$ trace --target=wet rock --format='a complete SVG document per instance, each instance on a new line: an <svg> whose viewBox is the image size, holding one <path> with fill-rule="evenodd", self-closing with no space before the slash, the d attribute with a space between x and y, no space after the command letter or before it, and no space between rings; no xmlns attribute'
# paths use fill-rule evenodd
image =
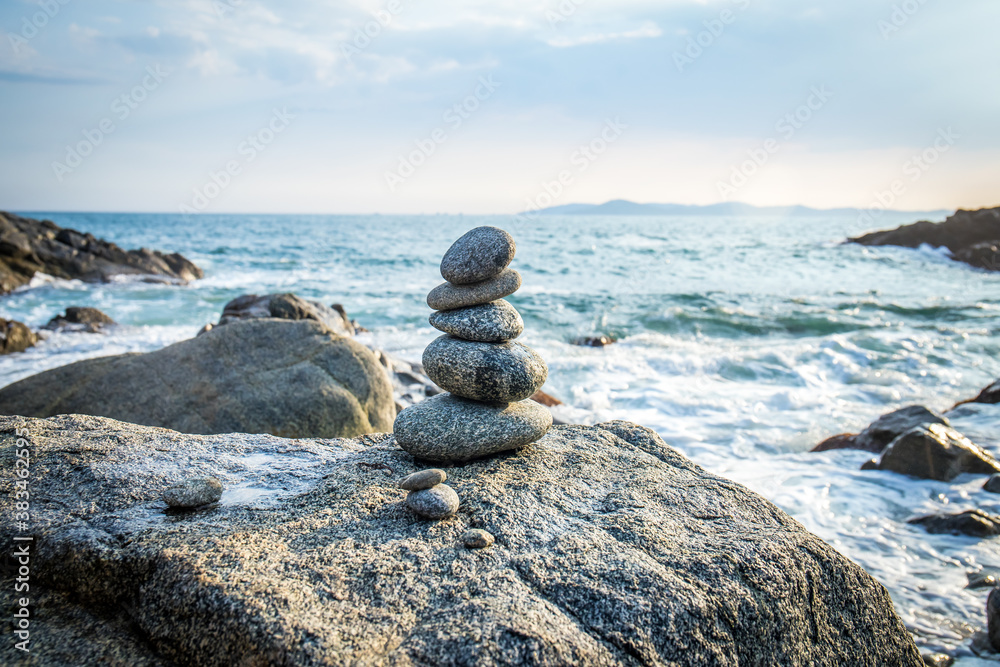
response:
<svg viewBox="0 0 1000 667"><path fill-rule="evenodd" d="M896 438L916 427L926 424L942 424L950 427L950 422L943 416L922 406L909 406L884 415L867 427L864 431L854 438L854 448L861 449L878 454Z"/></svg>
<svg viewBox="0 0 1000 667"><path fill-rule="evenodd" d="M26 325L21 322L0 318L0 355L22 352L29 348L34 346L38 341L37 335Z"/></svg>
<svg viewBox="0 0 1000 667"><path fill-rule="evenodd" d="M1000 271L1000 239L996 240L977 243L961 249L953 254L953 258L958 261L968 264L974 267L991 271Z"/></svg>
<svg viewBox="0 0 1000 667"><path fill-rule="evenodd" d="M516 339L524 331L524 323L518 311L505 300L501 299L490 303L470 307L444 311L435 311L428 320L432 326L439 330L465 340L489 343L498 343Z"/></svg>
<svg viewBox="0 0 1000 667"><path fill-rule="evenodd" d="M1000 534L1000 516L994 516L980 510L976 509L958 513L948 514L936 514L909 520L907 523L921 525L931 534L945 534L962 535L981 538L992 537Z"/></svg>
<svg viewBox="0 0 1000 667"><path fill-rule="evenodd" d="M78 279L88 282L107 282L116 276L127 275L165 282L184 282L204 277L202 270L177 253L167 254L147 249L125 251L114 244L74 230L60 227L49 221L41 221L0 211L0 293L6 293L27 284L37 272L64 279Z"/></svg>
<svg viewBox="0 0 1000 667"><path fill-rule="evenodd" d="M450 310L483 304L501 299L514 293L520 288L522 280L520 275L516 270L506 269L496 277L481 282L464 285L456 285L449 283L444 283L436 287L428 294L427 301L428 306L435 310Z"/></svg>
<svg viewBox="0 0 1000 667"><path fill-rule="evenodd" d="M534 350L520 343L512 342L492 344L466 341L447 334L436 339L425 349L422 360L425 371L430 379L444 390L464 398L495 403L511 403L529 398L546 382L548 371L546 364Z"/></svg>
<svg viewBox="0 0 1000 667"><path fill-rule="evenodd" d="M456 285L476 283L498 276L511 262L515 256L516 248L514 240L508 232L495 227L483 226L471 230L458 239L444 255L441 264L441 275L449 282Z"/></svg>
<svg viewBox="0 0 1000 667"><path fill-rule="evenodd" d="M986 607L988 637L993 650L1000 653L1000 588L994 588L989 594Z"/></svg>
<svg viewBox="0 0 1000 667"><path fill-rule="evenodd" d="M180 509L191 509L217 502L221 498L224 488L218 479L210 477L189 479L172 486L164 491L163 499L169 507Z"/></svg>
<svg viewBox="0 0 1000 667"><path fill-rule="evenodd" d="M460 543L467 524L457 520L431 525L414 520L389 479L358 475L358 462L402 471L413 464L386 433L342 440L285 440L266 435L231 434L196 436L87 416L63 416L44 420L0 416L0 469L13 470L19 428L31 433L33 469L41 473L32 480L32 601L45 600L29 659L38 665L148 664L128 656L160 656L150 664L254 665L632 665L920 665L920 656L884 587L859 567L758 494L696 466L647 429L624 422L560 428L516 457L488 457L462 467L462 483L475 490L459 510L475 516L504 545L502 554L466 551ZM228 489L270 489L273 494L259 500L234 498L201 519L150 514L177 469L225 480ZM0 493L0 542L9 545L16 531L14 495ZM0 664L21 664L26 656L7 641L0 643ZM103 624L93 622L88 609L103 613ZM6 610L14 587L4 586Z"/></svg>
<svg viewBox="0 0 1000 667"><path fill-rule="evenodd" d="M879 468L924 479L950 481L962 473L985 474L1000 472L1000 465L990 453L975 445L958 431L941 424L926 424L912 429L893 440L883 452L879 460Z"/></svg>
<svg viewBox="0 0 1000 667"><path fill-rule="evenodd" d="M975 398L970 402L989 404L995 404L1000 403L1000 379L988 387L986 388Z"/></svg>
<svg viewBox="0 0 1000 667"><path fill-rule="evenodd" d="M989 588L1000 586L1000 568L990 567L984 567L981 571L972 573L967 573L968 583L966 587L970 589Z"/></svg>
<svg viewBox="0 0 1000 667"><path fill-rule="evenodd" d="M493 545L495 541L495 537L490 533L481 529L470 529L463 534L463 544L470 549L482 549L487 548Z"/></svg>
<svg viewBox="0 0 1000 667"><path fill-rule="evenodd" d="M612 344L616 342L615 338L608 336L602 335L600 336L582 337L571 340L571 344L578 346L591 347L604 347Z"/></svg>
<svg viewBox="0 0 1000 667"><path fill-rule="evenodd" d="M1000 493L1000 474L994 474L985 482L983 489L988 492L993 493Z"/></svg>
<svg viewBox="0 0 1000 667"><path fill-rule="evenodd" d="M356 326L339 304L327 306L319 302L303 299L292 293L281 293L264 295L246 294L227 302L217 326L248 319L273 318L297 321L302 320L310 320L320 322L333 332L343 336L353 336L356 332Z"/></svg>
<svg viewBox="0 0 1000 667"><path fill-rule="evenodd" d="M845 433L832 436L810 450L815 453L826 451L844 449L855 449L859 448L855 443L856 434L851 434Z"/></svg>
<svg viewBox="0 0 1000 667"><path fill-rule="evenodd" d="M926 667L951 667L954 663L954 658L946 654L925 654L921 656L923 663Z"/></svg>
<svg viewBox="0 0 1000 667"><path fill-rule="evenodd" d="M459 497L452 488L445 484L439 484L430 488L409 492L406 501L407 506L415 513L425 518L436 520L444 519L453 515L458 511L460 503Z"/></svg>
<svg viewBox="0 0 1000 667"><path fill-rule="evenodd" d="M860 469L864 471L875 470L879 470L878 459L871 459L866 461L861 465Z"/></svg>
<svg viewBox="0 0 1000 667"><path fill-rule="evenodd" d="M134 423L159 426L190 433L269 433L284 437L348 437L378 431L390 431L395 414L391 384L372 353L354 340L333 334L318 322L260 319L228 324L191 339L145 354L128 354L85 360L40 373L0 389L0 413L42 417L70 413L97 414Z"/></svg>
<svg viewBox="0 0 1000 667"><path fill-rule="evenodd" d="M446 481L448 476L445 471L438 469L429 469L413 473L399 482L399 488L410 491L417 491L431 488Z"/></svg>
<svg viewBox="0 0 1000 667"><path fill-rule="evenodd" d="M445 393L428 399L409 408L397 415L393 431L398 446L415 457L432 461L465 461L523 447L542 438L551 426L553 418L546 408L532 401L525 401L498 406L481 403Z"/></svg>
<svg viewBox="0 0 1000 667"><path fill-rule="evenodd" d="M105 327L117 324L112 318L98 309L89 307L68 307L63 315L58 315L50 320L42 329L69 332L77 332L98 333Z"/></svg>

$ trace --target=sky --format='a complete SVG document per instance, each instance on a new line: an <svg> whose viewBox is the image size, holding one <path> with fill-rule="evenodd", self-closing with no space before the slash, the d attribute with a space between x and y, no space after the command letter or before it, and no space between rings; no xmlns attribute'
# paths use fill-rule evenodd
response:
<svg viewBox="0 0 1000 667"><path fill-rule="evenodd" d="M3 0L0 11L0 209L20 211L113 211L309 213L511 213L542 206L613 200L693 204L739 201L753 204L926 210L1000 206L1000 50L997 46L1000 6L996 0L655 0L506 0L502 2L258 0Z"/></svg>

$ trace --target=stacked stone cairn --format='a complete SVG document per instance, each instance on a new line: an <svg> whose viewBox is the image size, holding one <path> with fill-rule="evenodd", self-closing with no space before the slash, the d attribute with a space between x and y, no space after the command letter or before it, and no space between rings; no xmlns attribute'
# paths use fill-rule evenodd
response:
<svg viewBox="0 0 1000 667"><path fill-rule="evenodd" d="M400 411L393 429L397 444L416 458L437 462L461 462L523 447L543 437L553 423L547 408L529 399L547 380L547 365L533 349L514 341L522 332L525 324L517 310L503 299L521 287L521 276L509 266L517 250L513 238L502 229L486 226L470 230L450 247L441 263L441 273L447 282L430 291L426 303L436 311L430 318L431 325L445 333L426 348L422 358L425 374L446 392Z"/></svg>

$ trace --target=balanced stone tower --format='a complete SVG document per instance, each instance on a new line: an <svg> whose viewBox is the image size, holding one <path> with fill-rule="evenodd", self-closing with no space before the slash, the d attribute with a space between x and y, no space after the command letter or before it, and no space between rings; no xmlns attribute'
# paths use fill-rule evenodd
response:
<svg viewBox="0 0 1000 667"><path fill-rule="evenodd" d="M529 399L547 380L547 365L534 350L515 341L525 326L519 313L505 298L521 287L521 276L509 266L517 250L513 239L505 230L486 226L471 230L454 243L441 260L441 273L447 282L430 291L426 303L436 311L430 318L431 325L445 333L426 348L422 360L426 374L446 392L401 411L393 425L397 445L417 458L443 462L459 462L523 447L543 437L553 423L547 408Z"/></svg>

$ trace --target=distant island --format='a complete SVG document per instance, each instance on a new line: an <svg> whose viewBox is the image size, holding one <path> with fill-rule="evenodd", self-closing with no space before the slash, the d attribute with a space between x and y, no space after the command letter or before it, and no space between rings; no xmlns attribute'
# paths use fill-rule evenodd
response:
<svg viewBox="0 0 1000 667"><path fill-rule="evenodd" d="M781 206L761 207L735 202L720 203L700 206L675 204L639 203L619 199L600 204L568 204L524 212L520 215L571 215L644 216L778 216L783 217L860 214L863 210L854 208L816 209L803 206ZM944 217L951 213L951 210L913 211L901 211L889 210L885 213Z"/></svg>

